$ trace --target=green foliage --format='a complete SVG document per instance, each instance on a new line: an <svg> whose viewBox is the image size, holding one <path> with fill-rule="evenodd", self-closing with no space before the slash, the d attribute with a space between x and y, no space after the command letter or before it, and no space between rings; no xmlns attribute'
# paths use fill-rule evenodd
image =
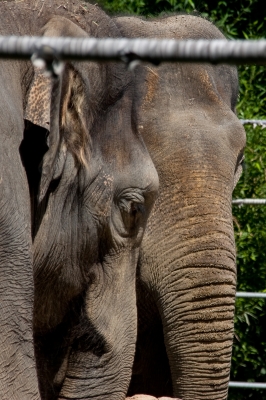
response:
<svg viewBox="0 0 266 400"><path fill-rule="evenodd" d="M178 12L182 11L191 12L195 9L195 3L191 0L184 0L180 2L176 0L114 0L103 0L99 3L102 4L106 10L112 13L130 13L142 15L147 16L152 16L157 15L163 12Z"/></svg>
<svg viewBox="0 0 266 400"><path fill-rule="evenodd" d="M257 382L266 382L266 299L243 299L236 300L235 337L232 360L231 375L231 380ZM235 234L237 250L238 285L238 291L266 291L266 206L234 206L233 211L235 226ZM266 198L266 130L259 127L246 127L247 137L247 144L245 152L245 161L246 167L234 194L234 198ZM253 119L266 119L266 71L264 66L241 66L239 70L240 94L237 110L240 118ZM266 37L266 14L263 9L266 4L259 10L256 6L259 2L249 1L250 5L244 9L240 8L238 12L236 27L239 33L236 37L251 39ZM238 400L255 399L266 400L266 390L230 389L229 394L229 400ZM244 23L240 18L242 11ZM228 33L233 31L227 28Z"/></svg>
<svg viewBox="0 0 266 400"><path fill-rule="evenodd" d="M266 382L266 367L265 363L266 355L266 299L247 299L239 298L236 302L235 331L235 338L233 352L231 374L232 380ZM266 217L266 206L233 206L237 252L238 282L238 291L257 291L266 292L266 231L265 227ZM266 198L266 129L248 127L247 132L247 145L245 153L246 168L234 193L234 198ZM254 399L266 400L265 390L230 389L230 400L238 400ZM239 112L246 111L241 115L249 119L252 115L252 108L247 105L247 109L241 108ZM249 94L251 104L256 103L254 97L256 92ZM245 105L243 95L239 104ZM265 118L265 114L256 117ZM261 68L257 68L258 76Z"/></svg>
<svg viewBox="0 0 266 400"><path fill-rule="evenodd" d="M173 12L198 12L215 23L224 33L228 37L234 39L257 39L266 37L266 0L137 0L102 0L102 5L111 13L131 13L149 16ZM236 300L235 331L235 337L232 361L231 380L246 381L266 382L266 299L240 299ZM266 291L266 206L246 206L233 206L236 243L237 247L238 291ZM247 127L247 145L245 153L245 160L246 168L234 193L234 198L266 198L266 129ZM240 94L237 109L240 118L251 119L266 119L266 71L264 66L241 66L239 70ZM266 390L233 389L229 391L229 400L266 400Z"/></svg>

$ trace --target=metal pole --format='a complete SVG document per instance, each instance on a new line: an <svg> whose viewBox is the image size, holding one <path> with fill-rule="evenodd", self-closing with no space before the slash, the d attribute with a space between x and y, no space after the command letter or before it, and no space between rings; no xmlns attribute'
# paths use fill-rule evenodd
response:
<svg viewBox="0 0 266 400"><path fill-rule="evenodd" d="M236 292L236 297L241 298L266 298L266 293L254 292Z"/></svg>
<svg viewBox="0 0 266 400"><path fill-rule="evenodd" d="M245 204L254 205L261 205L266 204L266 199L234 199L233 201L232 199L232 204L235 205L241 205Z"/></svg>
<svg viewBox="0 0 266 400"><path fill-rule="evenodd" d="M38 52L42 49L43 54L46 55L46 48L52 48L61 60L66 60L73 59L82 61L87 60L119 60L125 61L142 60L157 63L163 61L176 61L222 63L243 64L251 63L256 64L265 63L266 59L266 40L237 40L231 41L224 39L205 40L207 39L195 40L148 39L146 38L130 39L126 38L111 38L99 39L93 38L41 37L19 36L0 36L0 57L5 58L16 58L29 59L34 53Z"/></svg>
<svg viewBox="0 0 266 400"><path fill-rule="evenodd" d="M229 383L229 387L245 388L258 389L266 389L266 383L262 383L244 382L238 382L230 381Z"/></svg>
<svg viewBox="0 0 266 400"><path fill-rule="evenodd" d="M258 126L266 127L266 120L250 119L240 119L241 123L244 125L253 125L255 128L258 124Z"/></svg>

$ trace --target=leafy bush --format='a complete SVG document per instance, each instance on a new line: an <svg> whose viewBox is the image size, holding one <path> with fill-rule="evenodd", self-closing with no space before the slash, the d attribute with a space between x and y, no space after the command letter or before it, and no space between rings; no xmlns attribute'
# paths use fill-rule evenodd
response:
<svg viewBox="0 0 266 400"><path fill-rule="evenodd" d="M266 299L250 299L238 298L236 302L235 329L235 338L233 350L231 373L232 380L245 381L266 382L266 333L265 329L266 323ZM266 215L266 206L233 206L237 252L238 284L238 291L266 291L266 231L265 227ZM234 194L236 198L266 198L266 129L254 128L247 129L247 145L245 153L246 167ZM231 389L229 399L234 400L254 399L266 400L266 390ZM250 114L244 114L247 118L253 116Z"/></svg>
<svg viewBox="0 0 266 400"><path fill-rule="evenodd" d="M211 20L231 39L256 39L266 37L266 0L154 0L102 0L102 4L109 13L132 13L147 16L156 15L164 13L185 11L189 13L197 11L203 16ZM236 302L235 329L235 338L232 361L231 380L266 382L266 299L244 299L238 298ZM238 291L266 291L266 206L246 206L233 206L233 210L237 251L238 285ZM247 145L245 153L246 168L234 193L234 198L266 198L266 129L247 127ZM239 67L240 94L237 109L240 118L249 119L266 119L266 72L263 66L244 66ZM266 390L229 389L229 400L266 400Z"/></svg>

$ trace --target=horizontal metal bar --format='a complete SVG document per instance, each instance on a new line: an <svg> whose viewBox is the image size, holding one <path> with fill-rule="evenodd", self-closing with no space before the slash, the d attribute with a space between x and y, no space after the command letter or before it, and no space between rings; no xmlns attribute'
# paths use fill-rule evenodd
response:
<svg viewBox="0 0 266 400"><path fill-rule="evenodd" d="M234 199L233 201L232 199L232 204L235 205L240 205L244 204L253 205L261 205L266 204L266 199Z"/></svg>
<svg viewBox="0 0 266 400"><path fill-rule="evenodd" d="M251 125L256 126L256 125L264 127L266 127L266 120L254 119L240 119L240 122L244 125Z"/></svg>
<svg viewBox="0 0 266 400"><path fill-rule="evenodd" d="M229 383L229 387L245 388L258 389L266 389L266 383L241 382L231 381Z"/></svg>
<svg viewBox="0 0 266 400"><path fill-rule="evenodd" d="M266 62L266 40L237 40L231 41L224 39L204 40L180 40L139 38L135 39L123 38L112 38L98 39L94 38L42 37L18 36L0 36L0 57L5 58L17 58L28 59L37 51L41 48L44 55L47 51L49 57L51 52L45 48L52 47L60 59L65 60L71 59L80 60L122 60L126 58L130 61L136 59L154 62L167 61L176 61L199 62L221 63L244 64L250 63L254 64Z"/></svg>
<svg viewBox="0 0 266 400"><path fill-rule="evenodd" d="M236 297L241 298L266 298L266 293L256 292L236 292Z"/></svg>

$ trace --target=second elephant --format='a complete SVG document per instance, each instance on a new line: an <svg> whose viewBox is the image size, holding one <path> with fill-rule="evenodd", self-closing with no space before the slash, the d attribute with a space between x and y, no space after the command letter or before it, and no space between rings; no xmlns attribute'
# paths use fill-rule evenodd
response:
<svg viewBox="0 0 266 400"><path fill-rule="evenodd" d="M160 192L144 237L138 268L137 289L139 321L137 349L129 394L145 393L157 396L167 395L180 397L184 400L225 400L227 396L233 336L234 307L236 284L236 256L231 208L232 192L241 172L245 142L245 132L235 113L238 91L237 68L225 65L215 66L204 64L184 64L172 63L159 66L143 65L135 68L135 85L134 104L138 129L144 139L158 172L160 181ZM185 15L178 15L157 19L146 20L132 17L119 17L114 20L125 37L152 37L173 39L224 39L222 33L211 23L200 17Z"/></svg>

